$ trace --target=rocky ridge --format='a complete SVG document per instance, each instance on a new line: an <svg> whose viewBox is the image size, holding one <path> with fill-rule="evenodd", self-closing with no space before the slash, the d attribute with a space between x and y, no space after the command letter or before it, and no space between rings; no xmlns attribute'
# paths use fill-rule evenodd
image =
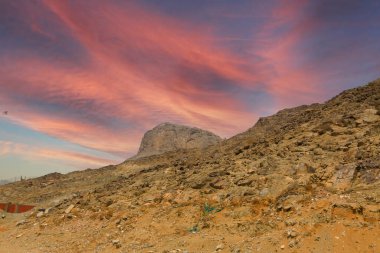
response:
<svg viewBox="0 0 380 253"><path fill-rule="evenodd" d="M37 205L34 211L23 215L6 215L0 224L0 251L10 249L15 252L245 252L380 252L380 185L380 79L364 86L346 91L323 104L316 104L283 110L272 116L260 119L252 128L241 134L203 149L183 149L126 161L119 165L61 175L55 174L11 184L0 187L0 202L10 201L33 203Z"/></svg>

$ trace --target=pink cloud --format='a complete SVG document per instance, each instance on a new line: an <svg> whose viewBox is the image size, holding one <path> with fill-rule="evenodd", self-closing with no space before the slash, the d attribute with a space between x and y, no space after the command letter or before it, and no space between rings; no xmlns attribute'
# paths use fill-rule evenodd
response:
<svg viewBox="0 0 380 253"><path fill-rule="evenodd" d="M370 29L375 23L369 19L358 20L352 16L358 14L356 9L360 4L352 2L345 6L322 6L323 3L300 0L291 2L280 2L272 11L269 20L257 35L258 39L252 49L274 73L266 77L267 90L272 96L278 109L314 102L321 102L337 92L341 91L349 83L353 83L363 75L370 79L368 74L376 72L374 65L379 61L372 56L379 50L375 42L365 41L371 36ZM356 38L352 31L368 31ZM344 17L339 13L343 8L345 13L351 11L349 17ZM365 70L360 65L371 66ZM348 33L349 29L353 30Z"/></svg>
<svg viewBox="0 0 380 253"><path fill-rule="evenodd" d="M78 169L83 167L90 166L103 166L111 164L114 164L119 161L103 158L76 152L72 152L64 150L42 147L38 147L25 144L8 141L0 141L0 156L4 156L13 155L19 156L31 161L43 161L47 162L58 161L62 164L68 164L66 165L76 166Z"/></svg>
<svg viewBox="0 0 380 253"><path fill-rule="evenodd" d="M3 93L3 100L8 102L14 111L12 120L33 129L88 147L113 153L132 152L137 150L139 139L145 130L160 122L169 120L212 130L224 136L231 135L252 125L256 116L253 112L246 111L242 102L232 96L229 92L217 87L207 88L186 77L177 74L174 67L160 65L173 61L175 66L178 62L193 71L206 70L238 86L255 87L255 82L261 78L261 66L253 64L211 44L211 35L201 30L190 32L188 24L180 24L174 20L163 17L149 10L141 9L128 2L128 8L122 9L110 3L106 5L94 1L89 12L85 2L81 2L73 9L68 2L58 1L44 1L46 5L83 46L92 58L86 66L76 66L61 60L38 58L34 55L26 53L16 57L12 55L3 60L0 79L8 92L47 103L43 108L31 108L28 101L23 103ZM116 119L134 127L123 130L121 126L116 129L100 123L87 121L78 117L78 111L84 110L85 116L107 120ZM125 55L131 50L151 53L154 57L141 66ZM50 34L39 25L38 20L32 23L32 30L40 34ZM60 105L61 111L47 112L48 105ZM246 71L247 66L251 66L256 72ZM90 109L85 101L95 102Z"/></svg>
<svg viewBox="0 0 380 253"><path fill-rule="evenodd" d="M265 111L271 112L275 109L312 102L325 95L319 85L335 72L329 68L348 57L341 51L337 52L324 63L319 60L309 61L303 55L311 52L299 47L310 34L318 32L324 25L318 18L306 15L309 1L281 2L270 11L260 11L261 18L267 16L266 23L257 31L253 31L252 46L247 55L234 53L217 43L219 37L215 35L212 26L199 27L185 21L167 17L149 8L141 8L138 2L124 2L122 7L113 1L64 1L48 0L39 2L39 6L27 4L24 18L30 22L30 30L58 44L61 37L70 38L82 52L85 59L79 63L64 57L44 57L35 52L10 53L1 57L0 79L2 86L1 100L12 108L10 118L15 122L53 136L88 147L120 155L135 152L144 131L163 121L171 121L195 126L211 130L225 137L247 129L255 123L260 105L250 106L251 102L234 94L237 89L240 93L256 91L266 93L276 104L266 104ZM358 49L353 51L352 59L364 53ZM254 9L249 9L245 15L249 17ZM48 30L46 23L53 24ZM54 29L58 31L60 36L56 36ZM237 16L226 13L231 18Z"/></svg>

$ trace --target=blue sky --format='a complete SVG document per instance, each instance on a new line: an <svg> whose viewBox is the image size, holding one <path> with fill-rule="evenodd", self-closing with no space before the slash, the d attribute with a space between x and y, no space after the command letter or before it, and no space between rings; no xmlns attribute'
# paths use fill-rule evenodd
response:
<svg viewBox="0 0 380 253"><path fill-rule="evenodd" d="M230 137L251 127L259 117L270 115L283 108L323 101L346 89L361 85L380 77L380 1L316 1L273 1L186 1L164 0L134 1L111 0L106 2L98 0L61 1L57 0L25 1L0 1L0 111L10 111L0 116L0 179L23 176L32 177L56 171L64 172L119 163L136 153L143 133L161 122L171 122L204 128L224 137Z"/></svg>

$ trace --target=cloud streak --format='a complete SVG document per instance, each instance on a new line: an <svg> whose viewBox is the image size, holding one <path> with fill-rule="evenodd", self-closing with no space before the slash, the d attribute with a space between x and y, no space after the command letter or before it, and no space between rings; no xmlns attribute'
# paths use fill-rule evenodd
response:
<svg viewBox="0 0 380 253"><path fill-rule="evenodd" d="M57 161L60 163L66 164L71 166L74 165L80 168L86 165L89 166L102 166L115 163L115 160L97 157L77 152L71 152L52 148L42 147L36 147L28 145L21 143L17 143L10 141L0 141L0 156L18 156L23 157L31 161L40 161L41 159L45 159L51 161Z"/></svg>
<svg viewBox="0 0 380 253"><path fill-rule="evenodd" d="M378 44L378 4L374 1L365 6L349 1L345 4L332 4L321 1L276 1L265 3L242 2L244 8L229 4L220 5L213 2L189 5L190 10L203 9L198 13L188 12L178 4L155 4L148 1L69 1L48 0L44 1L16 1L0 3L0 64L0 106L6 107L10 112L8 119L23 126L84 147L126 158L137 151L139 141L145 131L164 120L208 129L226 138L251 127L259 116L272 113L284 107L320 101L342 89L375 78L379 72L380 60L373 58L374 53L380 51ZM75 159L75 155L70 156L70 151L66 150L66 159ZM354 33L361 34L360 38L354 37Z"/></svg>
<svg viewBox="0 0 380 253"><path fill-rule="evenodd" d="M21 100L30 100L24 105L35 107L32 111L21 107L20 113L17 117L18 122L40 131L89 147L111 152L117 152L121 150L136 150L137 136L141 136L141 130L136 134L133 129L146 129L164 119L213 129L224 135L230 135L236 131L236 125L246 125L256 117L253 113L242 110L243 104L232 97L228 90L236 85L247 86L256 76L245 70L250 63L209 44L210 38L207 34L185 32L184 28L171 20L129 4L123 11L111 3L104 8L103 4L93 2L90 13L85 2L81 2L73 8L73 2L45 1L45 5L61 21L61 25L70 31L72 37L82 45L91 59L86 66L78 66L69 62L57 62L53 59L37 58L33 56L6 59L7 67L2 69L3 90L8 91L7 97L14 97L12 107ZM39 34L50 34L34 22L31 29ZM96 139L107 140L113 144L96 143ZM122 126L116 126L111 122L117 117ZM226 118L235 118L235 124L229 124ZM133 140L123 145L121 140L129 138ZM49 112L51 106L56 107L53 113ZM20 77L19 69L24 70ZM116 134L113 130L121 131Z"/></svg>

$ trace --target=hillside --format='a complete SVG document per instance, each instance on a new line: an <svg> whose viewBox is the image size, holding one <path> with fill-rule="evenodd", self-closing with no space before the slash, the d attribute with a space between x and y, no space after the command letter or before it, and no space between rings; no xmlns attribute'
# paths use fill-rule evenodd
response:
<svg viewBox="0 0 380 253"><path fill-rule="evenodd" d="M25 214L7 214L0 222L0 252L235 252L380 252L380 116L380 79L361 87L345 91L323 104L315 104L283 110L272 116L259 119L256 124L245 132L205 148L181 149L128 160L121 164L94 170L79 171L63 175L57 173L38 178L0 186L0 202L17 202L37 205L33 211Z"/></svg>

